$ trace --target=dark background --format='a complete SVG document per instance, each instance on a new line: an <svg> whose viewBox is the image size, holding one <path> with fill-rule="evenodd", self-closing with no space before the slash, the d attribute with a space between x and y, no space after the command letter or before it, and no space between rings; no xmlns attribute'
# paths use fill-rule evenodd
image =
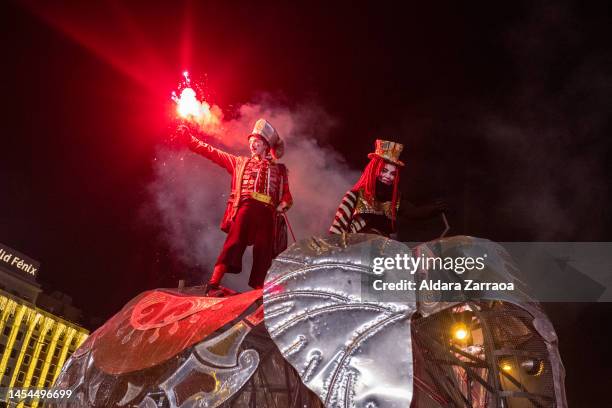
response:
<svg viewBox="0 0 612 408"><path fill-rule="evenodd" d="M472 235L499 241L611 241L612 230L609 209L611 167L609 163L612 101L611 5L592 2L430 2L396 8L385 2L300 4L251 2L229 6L221 2L41 2L2 2L2 133L0 155L0 241L42 262L39 279L47 291L62 290L89 316L109 317L133 296L146 289L175 285L185 269L168 249L151 209L147 186L153 176L151 163L156 145L163 142L171 125L168 96L185 68L206 76L210 99L228 112L266 91L285 104L316 103L337 123L320 143L336 149L356 170L364 165L375 136L405 143L402 191L418 205L442 196L449 204L452 233ZM546 308L558 332L562 357L566 366L568 399L571 407L605 406L606 391L612 385L609 304L546 304ZM402 227L401 240L429 240L442 228L436 220Z"/></svg>

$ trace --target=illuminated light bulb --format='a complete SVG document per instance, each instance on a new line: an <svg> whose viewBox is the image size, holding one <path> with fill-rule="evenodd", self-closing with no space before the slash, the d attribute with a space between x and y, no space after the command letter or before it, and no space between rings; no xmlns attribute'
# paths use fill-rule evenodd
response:
<svg viewBox="0 0 612 408"><path fill-rule="evenodd" d="M457 329L455 333L455 338L457 338L459 340L464 340L467 336L467 331L463 329Z"/></svg>
<svg viewBox="0 0 612 408"><path fill-rule="evenodd" d="M454 339L455 339L459 341L464 341L468 339L469 335L468 328L463 324L458 324L453 327L453 331L452 329Z"/></svg>
<svg viewBox="0 0 612 408"><path fill-rule="evenodd" d="M503 371L508 372L512 370L512 365L510 363L504 362L506 363L502 363L501 367Z"/></svg>

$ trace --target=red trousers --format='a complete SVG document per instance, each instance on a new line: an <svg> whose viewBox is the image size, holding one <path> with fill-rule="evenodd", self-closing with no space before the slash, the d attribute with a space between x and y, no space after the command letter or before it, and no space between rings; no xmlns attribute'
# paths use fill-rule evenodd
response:
<svg viewBox="0 0 612 408"><path fill-rule="evenodd" d="M262 287L267 272L271 264L273 256L274 228L274 217L276 212L274 208L261 202L252 199L248 199L241 203L229 230L222 250L215 265L224 265L228 273L240 273L242 269L242 258L247 246L253 245L253 263L249 280L249 286L256 288Z"/></svg>

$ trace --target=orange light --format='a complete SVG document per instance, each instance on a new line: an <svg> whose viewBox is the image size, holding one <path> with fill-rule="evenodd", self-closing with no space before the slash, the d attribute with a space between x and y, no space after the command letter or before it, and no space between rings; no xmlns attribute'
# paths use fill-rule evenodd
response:
<svg viewBox="0 0 612 408"><path fill-rule="evenodd" d="M508 372L512 370L512 365L509 363L503 363L501 366L502 370L506 372Z"/></svg>
<svg viewBox="0 0 612 408"><path fill-rule="evenodd" d="M468 329L466 325L462 323L457 323L459 324L454 325L452 330L453 336L454 339L458 341L464 342L465 341L469 338L469 333Z"/></svg>
<svg viewBox="0 0 612 408"><path fill-rule="evenodd" d="M520 367L529 375L538 376L542 374L544 370L544 361L534 358L531 358L524 360L520 363Z"/></svg>

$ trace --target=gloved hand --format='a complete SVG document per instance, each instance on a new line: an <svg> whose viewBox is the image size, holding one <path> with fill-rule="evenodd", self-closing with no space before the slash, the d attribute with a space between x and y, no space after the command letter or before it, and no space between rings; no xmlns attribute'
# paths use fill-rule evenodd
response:
<svg viewBox="0 0 612 408"><path fill-rule="evenodd" d="M183 123L182 123L177 126L177 127L175 131L175 137L178 142L182 144L188 144L191 140L192 136L192 132L189 126Z"/></svg>
<svg viewBox="0 0 612 408"><path fill-rule="evenodd" d="M448 206L446 202L440 199L436 199L432 204L423 205L421 206L417 206L407 201L402 201L401 207L400 209L402 218L411 219L425 219L433 217L448 211Z"/></svg>
<svg viewBox="0 0 612 408"><path fill-rule="evenodd" d="M425 206L428 210L430 216L433 216L448 211L448 205L444 200L438 199L433 202L433 203L426 206Z"/></svg>
<svg viewBox="0 0 612 408"><path fill-rule="evenodd" d="M290 207L289 204L284 201L283 201L278 205L277 210L279 213L283 213L287 211L289 208Z"/></svg>

